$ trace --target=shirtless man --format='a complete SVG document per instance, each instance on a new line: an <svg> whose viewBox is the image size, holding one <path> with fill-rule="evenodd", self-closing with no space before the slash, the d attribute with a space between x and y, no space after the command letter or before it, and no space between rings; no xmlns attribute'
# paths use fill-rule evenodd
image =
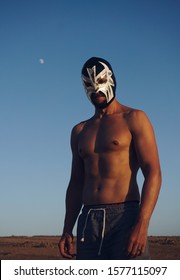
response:
<svg viewBox="0 0 180 280"><path fill-rule="evenodd" d="M116 80L111 66L105 59L93 57L86 62L82 69L82 80L88 97L95 107L95 114L91 119L81 122L73 128L71 136L71 146L73 155L71 176L66 195L66 212L63 233L59 243L59 248L63 257L68 258L73 258L73 238L72 231L81 209L82 211L78 219L77 234L77 259L128 259L132 258L141 259L149 259L147 239L149 221L157 201L161 183L161 172L156 141L152 126L146 115L143 111L126 107L118 102L115 95L116 85ZM141 196L137 184L137 173L140 168L144 176L144 181Z"/></svg>

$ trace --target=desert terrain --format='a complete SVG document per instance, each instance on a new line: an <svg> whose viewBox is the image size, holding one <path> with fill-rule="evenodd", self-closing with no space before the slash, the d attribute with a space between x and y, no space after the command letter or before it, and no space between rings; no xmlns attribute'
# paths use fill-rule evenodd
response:
<svg viewBox="0 0 180 280"><path fill-rule="evenodd" d="M57 246L60 237L56 236L35 236L31 237L21 236L11 236L9 237L0 237L0 259L3 260L58 260L62 259L58 251ZM180 236L175 237L167 236L169 237L164 236L160 237L150 236L149 241L151 256L151 260L180 260Z"/></svg>

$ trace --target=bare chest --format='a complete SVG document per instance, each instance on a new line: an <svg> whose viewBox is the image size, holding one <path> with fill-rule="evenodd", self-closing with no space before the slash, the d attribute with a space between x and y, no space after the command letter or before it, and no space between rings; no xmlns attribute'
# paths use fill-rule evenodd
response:
<svg viewBox="0 0 180 280"><path fill-rule="evenodd" d="M95 121L91 121L85 125L80 135L79 134L78 148L80 156L84 157L99 153L106 153L122 151L126 149L130 146L131 140L131 134L125 121L121 119L113 118L108 118L104 120Z"/></svg>

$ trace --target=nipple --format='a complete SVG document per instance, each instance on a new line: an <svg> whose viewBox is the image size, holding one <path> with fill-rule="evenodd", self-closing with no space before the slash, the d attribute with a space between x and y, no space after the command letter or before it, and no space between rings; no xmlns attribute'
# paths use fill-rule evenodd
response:
<svg viewBox="0 0 180 280"><path fill-rule="evenodd" d="M119 142L117 140L113 140L113 144L115 145L119 145Z"/></svg>

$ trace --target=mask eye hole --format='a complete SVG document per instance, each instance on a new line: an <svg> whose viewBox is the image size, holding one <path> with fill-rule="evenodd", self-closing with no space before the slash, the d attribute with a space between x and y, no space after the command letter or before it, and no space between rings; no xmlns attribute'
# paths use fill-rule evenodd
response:
<svg viewBox="0 0 180 280"><path fill-rule="evenodd" d="M99 83L97 84L102 84L107 82L107 76L102 76L104 77L100 77L97 82Z"/></svg>
<svg viewBox="0 0 180 280"><path fill-rule="evenodd" d="M87 87L91 87L92 85L90 82L84 81L84 85Z"/></svg>

